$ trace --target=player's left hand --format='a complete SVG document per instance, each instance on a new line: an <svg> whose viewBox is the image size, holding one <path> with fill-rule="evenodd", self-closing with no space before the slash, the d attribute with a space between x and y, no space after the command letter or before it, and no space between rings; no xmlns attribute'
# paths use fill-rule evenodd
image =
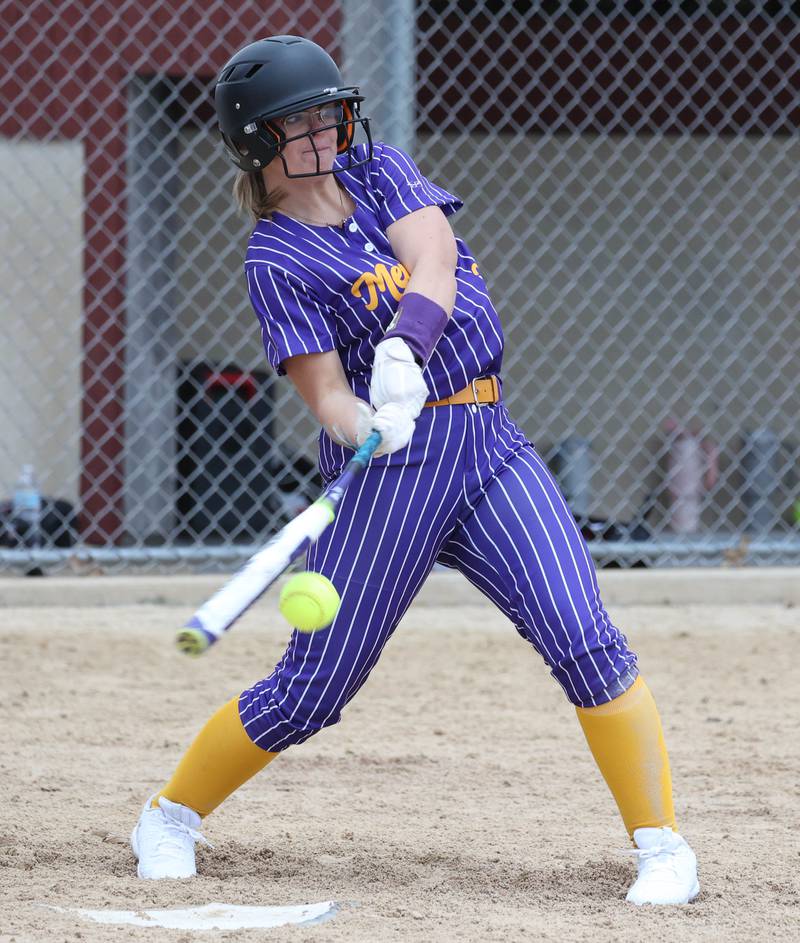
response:
<svg viewBox="0 0 800 943"><path fill-rule="evenodd" d="M404 406L414 420L418 416L429 396L429 391L421 370L406 342L400 337L391 337L379 343L376 348L369 394L373 405L377 410L389 403L398 403Z"/></svg>

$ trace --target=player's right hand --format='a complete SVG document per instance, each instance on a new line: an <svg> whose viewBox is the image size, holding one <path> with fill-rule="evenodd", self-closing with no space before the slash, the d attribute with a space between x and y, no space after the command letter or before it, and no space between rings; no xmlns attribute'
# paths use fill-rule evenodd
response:
<svg viewBox="0 0 800 943"><path fill-rule="evenodd" d="M390 402L382 406L373 414L369 415L364 411L360 412L356 434L356 442L360 447L374 429L381 434L381 442L374 454L378 456L395 452L407 446L413 434L416 416L412 414L408 407L402 403Z"/></svg>

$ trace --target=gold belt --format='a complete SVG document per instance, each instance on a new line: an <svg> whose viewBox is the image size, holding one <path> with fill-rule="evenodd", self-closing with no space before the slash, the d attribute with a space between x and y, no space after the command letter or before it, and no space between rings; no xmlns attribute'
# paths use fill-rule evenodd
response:
<svg viewBox="0 0 800 943"><path fill-rule="evenodd" d="M474 379L469 385L449 396L442 399L425 403L425 407L451 405L474 404L493 404L500 401L500 387L496 376Z"/></svg>

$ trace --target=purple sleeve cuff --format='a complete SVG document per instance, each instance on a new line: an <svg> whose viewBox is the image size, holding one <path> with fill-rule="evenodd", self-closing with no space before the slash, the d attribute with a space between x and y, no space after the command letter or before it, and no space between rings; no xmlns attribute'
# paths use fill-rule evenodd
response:
<svg viewBox="0 0 800 943"><path fill-rule="evenodd" d="M392 324L382 340L397 336L404 340L421 366L426 364L443 332L448 319L446 311L436 303L421 294L412 292L404 294L399 304L397 313Z"/></svg>

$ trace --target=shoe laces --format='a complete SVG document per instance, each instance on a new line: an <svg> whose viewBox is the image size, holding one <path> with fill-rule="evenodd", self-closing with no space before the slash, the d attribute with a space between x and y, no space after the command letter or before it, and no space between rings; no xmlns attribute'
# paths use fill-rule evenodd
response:
<svg viewBox="0 0 800 943"><path fill-rule="evenodd" d="M175 818L162 809L165 821L165 827L158 843L161 846L169 846L182 848L181 835L187 835L195 842L199 842L209 847L213 848L213 844L199 831L186 824L179 819Z"/></svg>
<svg viewBox="0 0 800 943"><path fill-rule="evenodd" d="M648 871L669 871L678 876L679 872L677 857L681 845L670 845L663 842L648 848L623 849L618 852L622 855L636 857L641 864L645 863Z"/></svg>

